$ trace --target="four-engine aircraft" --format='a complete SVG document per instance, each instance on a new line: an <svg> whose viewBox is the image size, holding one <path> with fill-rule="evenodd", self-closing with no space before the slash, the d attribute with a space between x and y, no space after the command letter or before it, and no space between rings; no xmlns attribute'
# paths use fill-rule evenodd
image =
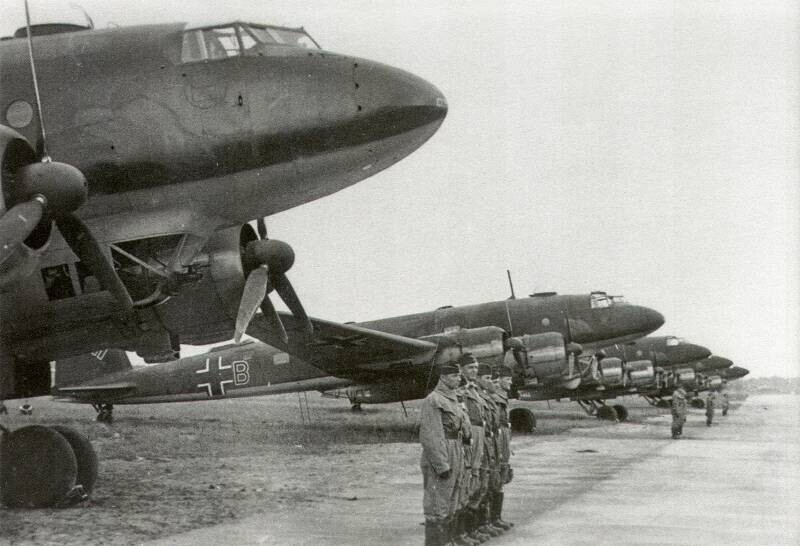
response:
<svg viewBox="0 0 800 546"><path fill-rule="evenodd" d="M111 347L134 351L150 362L177 358L180 344L207 344L228 340L245 329L258 306L280 339L286 335L267 294L274 289L310 336L312 326L286 274L295 257L290 246L267 237L263 217L324 197L380 172L413 152L435 133L447 113L447 102L435 86L407 72L365 59L341 55L322 49L304 29L236 21L203 27L165 24L98 29L66 24L29 25L0 43L0 400L50 393L50 361ZM39 471L25 466L26 455L50 441L19 435L7 444L0 473L5 499L22 506L52 504L50 497L13 501L16 495L43 485L21 476ZM260 218L257 232L247 222ZM19 487L8 484L12 472Z"/></svg>
<svg viewBox="0 0 800 546"><path fill-rule="evenodd" d="M303 325L295 317L283 316L291 341L278 349L261 343L221 347L203 355L184 358L178 361L134 370L118 353L90 355L56 363L56 395L94 404L101 420L110 420L113 404L198 400L311 390L343 392L357 408L361 403L386 403L422 398L437 384L436 365L456 361L463 352L469 352L485 361L500 364L510 347L522 348L531 359L527 365L514 367L519 380L555 375L563 383L575 382L575 354L588 354L610 344L643 336L663 324L663 316L648 308L612 301L601 291L587 295L557 295L550 293L524 298L460 307L443 307L436 311L355 324L341 324L312 318L314 339L309 343L296 342Z"/></svg>

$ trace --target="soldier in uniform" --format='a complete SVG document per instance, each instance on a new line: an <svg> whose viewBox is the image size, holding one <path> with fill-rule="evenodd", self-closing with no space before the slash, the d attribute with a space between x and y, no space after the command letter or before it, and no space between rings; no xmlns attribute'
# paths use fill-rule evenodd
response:
<svg viewBox="0 0 800 546"><path fill-rule="evenodd" d="M687 403L685 390L681 386L673 392L672 399L672 406L671 410L672 416L672 438L675 439L679 438L682 434L683 425L686 419Z"/></svg>
<svg viewBox="0 0 800 546"><path fill-rule="evenodd" d="M460 511L457 517L456 545L474 545L486 540L490 537L478 533L473 523L472 511L478 508L480 500L481 483L482 473L484 454L485 429L486 423L484 417L486 409L486 404L475 382L478 371L478 362L471 353L464 353L459 360L462 380L461 385L457 391L469 419L472 436L471 444L465 447L465 470L461 485L461 494Z"/></svg>
<svg viewBox="0 0 800 546"><path fill-rule="evenodd" d="M423 507L425 519L425 546L437 546L444 545L451 541L450 530L450 523L458 503L459 493L459 483L463 469L463 443L471 434L468 420L457 398L456 390L460 382L459 368L455 365L447 364L439 368L440 379L436 387L424 400L421 409L419 438L422 446L421 466L424 486Z"/></svg>
<svg viewBox="0 0 800 546"><path fill-rule="evenodd" d="M730 406L730 402L727 393L723 393L722 398L721 404L722 414L724 416L726 416L728 412Z"/></svg>
<svg viewBox="0 0 800 546"><path fill-rule="evenodd" d="M500 476L498 487L491 500L491 521L494 526L509 530L514 524L505 521L501 518L504 495L503 490L504 484L509 483L513 477L513 473L510 467L510 441L511 437L508 413L508 391L511 387L512 375L511 369L506 366L501 366L498 371L498 376L495 380L495 391L492 396L498 408L499 430L497 437L498 457Z"/></svg>
<svg viewBox="0 0 800 546"><path fill-rule="evenodd" d="M705 404L706 418L706 424L709 428L712 424L713 418L715 411L715 402L716 398L713 391L709 391L706 400Z"/></svg>
<svg viewBox="0 0 800 546"><path fill-rule="evenodd" d="M493 537L502 534L506 529L492 524L490 513L490 501L498 491L500 484L500 472L497 441L500 427L499 410L492 396L495 388L492 378L492 369L488 364L480 363L476 380L479 390L487 404L488 411L485 415L487 424L484 446L484 455L487 468L487 479L482 481L481 496L478 508L474 515L476 516L479 532Z"/></svg>

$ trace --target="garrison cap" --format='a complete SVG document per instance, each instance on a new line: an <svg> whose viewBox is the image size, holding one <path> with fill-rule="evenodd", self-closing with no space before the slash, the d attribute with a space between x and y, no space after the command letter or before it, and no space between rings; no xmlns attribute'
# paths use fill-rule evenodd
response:
<svg viewBox="0 0 800 546"><path fill-rule="evenodd" d="M470 353L464 353L459 357L458 361L458 365L462 367L468 365L473 364L477 364L477 361L474 356Z"/></svg>
<svg viewBox="0 0 800 546"><path fill-rule="evenodd" d="M492 371L491 366L485 363L479 363L478 371L478 375L481 376L488 375L492 375Z"/></svg>
<svg viewBox="0 0 800 546"><path fill-rule="evenodd" d="M512 377L512 372L510 367L506 366L500 366L498 370L500 379L501 378L506 377Z"/></svg>
<svg viewBox="0 0 800 546"><path fill-rule="evenodd" d="M439 370L440 375L456 374L461 373L457 365L451 364L442 364Z"/></svg>

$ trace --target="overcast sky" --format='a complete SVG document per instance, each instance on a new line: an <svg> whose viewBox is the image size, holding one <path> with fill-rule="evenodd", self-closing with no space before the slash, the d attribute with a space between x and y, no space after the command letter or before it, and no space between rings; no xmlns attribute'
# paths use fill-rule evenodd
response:
<svg viewBox="0 0 800 546"><path fill-rule="evenodd" d="M397 165L347 190L268 219L270 236L291 242L298 256L290 277L311 315L337 320L363 320L508 297L505 269L511 269L518 294L547 290L570 294L602 289L659 310L668 320L659 333L681 335L761 375L800 375L800 161L800 54L798 5L794 2L566 2L304 1L79 1L98 27L169 21L211 22L238 19L305 27L324 48L392 64L430 80L446 95L450 109L442 128L427 144ZM34 22L83 20L68 0L30 0ZM25 23L22 0L1 0L0 36Z"/></svg>

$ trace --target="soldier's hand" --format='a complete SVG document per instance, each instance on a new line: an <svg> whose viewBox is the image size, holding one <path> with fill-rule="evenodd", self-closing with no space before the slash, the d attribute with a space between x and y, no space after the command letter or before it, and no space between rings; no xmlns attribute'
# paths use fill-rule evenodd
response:
<svg viewBox="0 0 800 546"><path fill-rule="evenodd" d="M444 480L449 479L451 472L449 469L439 474L438 475L439 478Z"/></svg>
<svg viewBox="0 0 800 546"><path fill-rule="evenodd" d="M509 468L508 471L507 475L507 479L506 483L510 483L512 481L514 472L513 473L513 469Z"/></svg>

